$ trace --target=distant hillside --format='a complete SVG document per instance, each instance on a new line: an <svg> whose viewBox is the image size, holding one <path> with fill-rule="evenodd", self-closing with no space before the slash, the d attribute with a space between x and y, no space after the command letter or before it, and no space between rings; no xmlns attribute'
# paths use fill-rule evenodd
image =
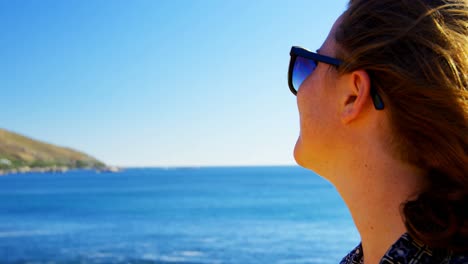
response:
<svg viewBox="0 0 468 264"><path fill-rule="evenodd" d="M54 145L38 141L0 128L0 173L11 172L43 171L56 170L63 171L72 168L88 168L105 169L107 165L88 155L69 148L59 147Z"/></svg>

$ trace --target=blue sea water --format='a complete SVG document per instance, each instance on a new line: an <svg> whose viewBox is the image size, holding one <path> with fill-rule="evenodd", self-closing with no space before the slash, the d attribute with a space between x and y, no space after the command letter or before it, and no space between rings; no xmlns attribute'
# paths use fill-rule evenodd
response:
<svg viewBox="0 0 468 264"><path fill-rule="evenodd" d="M0 176L0 263L142 263L225 264L276 263L280 264L299 263L336 263L360 241L346 207L334 188L326 181L309 171L298 167L212 167L214 168L146 169L128 169L120 173L97 173L93 171L74 171L62 174L44 173Z"/></svg>

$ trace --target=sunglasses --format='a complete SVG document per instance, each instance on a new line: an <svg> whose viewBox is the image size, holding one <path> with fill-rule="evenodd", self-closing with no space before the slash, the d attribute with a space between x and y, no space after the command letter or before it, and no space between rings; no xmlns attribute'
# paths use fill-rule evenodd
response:
<svg viewBox="0 0 468 264"><path fill-rule="evenodd" d="M319 62L325 63L333 66L338 67L342 64L341 60L327 56L312 52L308 50L301 47L293 46L290 52L291 59L290 60L288 75L288 82L289 88L294 95L296 95L299 88L304 81L316 68ZM384 108L383 102L381 98L377 93L375 88L371 87L371 91L370 91L374 106L378 111Z"/></svg>

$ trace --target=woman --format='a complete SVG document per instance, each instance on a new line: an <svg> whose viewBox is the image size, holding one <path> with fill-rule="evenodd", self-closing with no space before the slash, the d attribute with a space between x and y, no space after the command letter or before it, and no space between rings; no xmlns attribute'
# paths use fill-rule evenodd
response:
<svg viewBox="0 0 468 264"><path fill-rule="evenodd" d="M327 179L335 186L349 208L363 242L340 263L468 263L468 138L468 2L464 0L351 0L347 10L335 23L322 47L316 53L297 47L292 47L289 74L290 90L296 95L300 118L300 135L295 147L294 156L299 165L310 169Z"/></svg>

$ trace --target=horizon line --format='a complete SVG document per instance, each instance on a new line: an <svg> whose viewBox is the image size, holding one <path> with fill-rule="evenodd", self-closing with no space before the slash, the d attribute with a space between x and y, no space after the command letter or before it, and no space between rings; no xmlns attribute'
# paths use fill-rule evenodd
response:
<svg viewBox="0 0 468 264"><path fill-rule="evenodd" d="M108 166L121 168L126 169L140 169L151 168L172 169L181 169L188 168L186 169L203 168L233 168L256 167L300 167L299 165L295 164L224 164L220 165L134 165L128 166L112 165L108 165Z"/></svg>

